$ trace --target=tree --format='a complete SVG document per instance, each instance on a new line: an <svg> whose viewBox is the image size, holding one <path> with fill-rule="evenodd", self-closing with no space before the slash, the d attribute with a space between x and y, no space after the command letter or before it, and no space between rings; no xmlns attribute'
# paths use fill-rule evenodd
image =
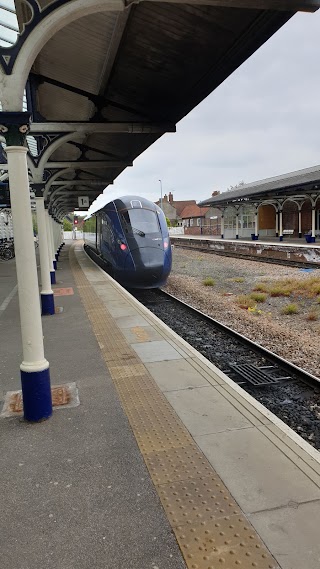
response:
<svg viewBox="0 0 320 569"><path fill-rule="evenodd" d="M95 233L96 229L96 219L94 216L83 222L83 231L86 232L91 233Z"/></svg>
<svg viewBox="0 0 320 569"><path fill-rule="evenodd" d="M226 190L227 192L236 190L237 189L245 185L245 183L242 179L241 181L236 184L237 185L232 186L232 185L227 188Z"/></svg>
<svg viewBox="0 0 320 569"><path fill-rule="evenodd" d="M66 231L72 231L73 227L72 228L72 223L66 219L63 219L63 230Z"/></svg>

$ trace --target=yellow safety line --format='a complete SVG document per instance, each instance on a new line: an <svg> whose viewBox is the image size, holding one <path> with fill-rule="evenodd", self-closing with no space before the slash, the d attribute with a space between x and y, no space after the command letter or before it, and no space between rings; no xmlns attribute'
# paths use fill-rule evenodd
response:
<svg viewBox="0 0 320 569"><path fill-rule="evenodd" d="M69 255L71 268L83 303L101 350L105 362L120 397L121 402L162 504L180 547L188 569L233 569L240 568L275 569L279 567L211 465L195 443L192 437L162 393L147 370L128 343L112 317L84 274L71 247Z"/></svg>

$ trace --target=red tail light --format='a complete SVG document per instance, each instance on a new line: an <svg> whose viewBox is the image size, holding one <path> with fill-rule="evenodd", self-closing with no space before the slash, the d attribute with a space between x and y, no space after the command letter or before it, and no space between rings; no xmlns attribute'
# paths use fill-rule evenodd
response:
<svg viewBox="0 0 320 569"><path fill-rule="evenodd" d="M120 249L123 251L127 250L127 245L123 243L120 244Z"/></svg>

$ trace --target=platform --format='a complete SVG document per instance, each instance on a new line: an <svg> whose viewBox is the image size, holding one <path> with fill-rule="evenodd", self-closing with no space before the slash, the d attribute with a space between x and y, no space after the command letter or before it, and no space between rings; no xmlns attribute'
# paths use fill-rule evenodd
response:
<svg viewBox="0 0 320 569"><path fill-rule="evenodd" d="M311 244L307 243L304 238L299 239L291 236L285 236L281 243L277 237L262 237L257 240L252 240L243 238L235 239L230 238L226 239L221 239L221 237L204 235L170 235L172 245L177 245L181 247L187 247L215 253L241 257L256 257L257 260L282 261L303 264L312 265L316 268L320 268L320 241Z"/></svg>
<svg viewBox="0 0 320 569"><path fill-rule="evenodd" d="M244 568L318 569L320 557L319 527L320 523L320 454L252 398L133 298L90 260L78 242L63 249L55 287L56 315L43 317L46 356L50 362L52 385L77 384L80 406L57 408L50 420L39 424L27 424L18 416L0 418L1 450L0 546L2 569L86 569L91 566L97 569L171 569L187 567L191 569ZM1 347L1 394L19 389L20 335L13 261L0 264L0 288L1 292L0 301Z"/></svg>

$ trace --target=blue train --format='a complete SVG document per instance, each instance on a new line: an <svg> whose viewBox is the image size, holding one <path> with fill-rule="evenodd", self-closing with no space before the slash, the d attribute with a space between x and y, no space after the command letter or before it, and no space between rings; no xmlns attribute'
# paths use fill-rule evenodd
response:
<svg viewBox="0 0 320 569"><path fill-rule="evenodd" d="M105 268L113 278L126 288L138 288L143 289L160 287L165 284L171 269L172 259L170 240L166 221L163 211L155 204L141 197L135 196L126 196L113 200L96 213L96 233L84 233L86 247L96 252L103 261Z"/></svg>

